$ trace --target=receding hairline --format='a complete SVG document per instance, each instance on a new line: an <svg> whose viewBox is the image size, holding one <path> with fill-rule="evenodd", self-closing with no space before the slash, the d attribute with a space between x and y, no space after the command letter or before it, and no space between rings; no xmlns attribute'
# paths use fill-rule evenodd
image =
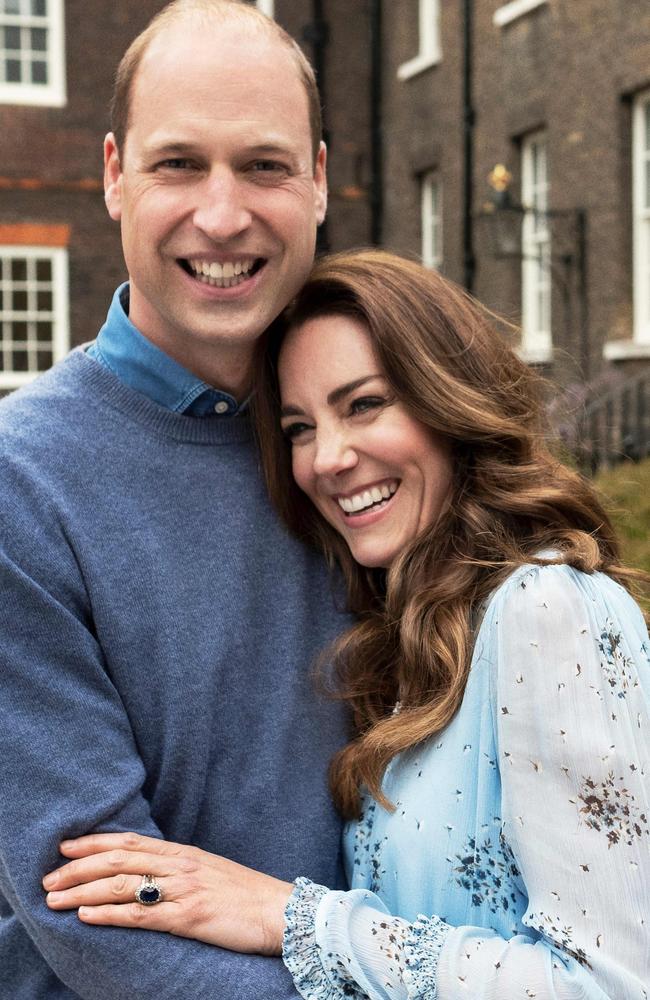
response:
<svg viewBox="0 0 650 1000"><path fill-rule="evenodd" d="M292 59L300 82L306 93L315 160L321 137L320 103L313 68L297 43L279 24L243 0L174 0L156 15L130 45L119 65L111 105L111 125L119 148L124 145L130 124L133 93L143 62L155 42L181 24L196 24L212 28L216 25L235 25L251 38L267 38L280 44Z"/></svg>

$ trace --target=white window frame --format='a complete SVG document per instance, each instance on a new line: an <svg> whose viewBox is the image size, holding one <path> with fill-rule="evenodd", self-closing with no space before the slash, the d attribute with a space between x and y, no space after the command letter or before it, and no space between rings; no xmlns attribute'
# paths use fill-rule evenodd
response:
<svg viewBox="0 0 650 1000"><path fill-rule="evenodd" d="M498 27L503 27L518 19L548 2L548 0L510 0L510 2L504 4L496 10L493 16L493 23Z"/></svg>
<svg viewBox="0 0 650 1000"><path fill-rule="evenodd" d="M524 138L521 151L522 179L521 201L525 209L522 228L522 335L521 354L524 360L534 363L542 363L552 360L551 302L552 298L551 245L548 211L548 147L545 132L536 132Z"/></svg>
<svg viewBox="0 0 650 1000"><path fill-rule="evenodd" d="M22 13L18 14L0 13L0 27L15 26L25 30L37 27L43 28L48 32L47 56L48 84L39 84L20 82L6 82L0 78L0 104L48 106L60 107L66 105L65 52L65 25L64 0L46 0L48 10L43 18ZM0 49L3 54L0 58L4 61L6 50ZM21 5L26 6L28 0L21 0Z"/></svg>
<svg viewBox="0 0 650 1000"><path fill-rule="evenodd" d="M440 35L440 0L418 0L418 23L419 51L415 57L400 65L397 71L398 80L407 80L440 62L442 58Z"/></svg>
<svg viewBox="0 0 650 1000"><path fill-rule="evenodd" d="M442 184L438 170L432 170L421 176L421 222L422 244L422 263L427 267L440 270L443 262L443 217Z"/></svg>
<svg viewBox="0 0 650 1000"><path fill-rule="evenodd" d="M46 369L39 369L35 357L37 350L52 350L53 364L64 358L70 349L69 323L68 250L60 247L14 244L1 244L0 249L0 258L37 259L49 259L52 265L52 310L39 312L36 304L26 312L13 312L7 309L0 311L0 352L10 349L7 337L9 321L33 323L45 317L53 323L52 342L38 342L34 336L32 340L28 335L28 353L35 361L28 372L0 371L0 389L15 389L31 381ZM25 282L28 298L34 299L37 288L36 283ZM4 282L0 280L2 288L5 292L16 286L12 280Z"/></svg>
<svg viewBox="0 0 650 1000"><path fill-rule="evenodd" d="M633 108L632 134L633 156L633 240L634 326L633 339L638 344L650 344L650 91L646 91L636 97Z"/></svg>
<svg viewBox="0 0 650 1000"><path fill-rule="evenodd" d="M274 18L274 0L256 0L255 4L258 10L266 15L271 18Z"/></svg>

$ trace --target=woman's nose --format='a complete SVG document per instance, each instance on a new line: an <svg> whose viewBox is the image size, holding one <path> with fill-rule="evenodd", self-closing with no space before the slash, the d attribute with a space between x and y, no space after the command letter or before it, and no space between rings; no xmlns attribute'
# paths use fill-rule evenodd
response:
<svg viewBox="0 0 650 1000"><path fill-rule="evenodd" d="M355 467L358 461L357 453L352 444L345 435L337 434L320 435L317 441L317 447L313 467L314 473L318 475L334 475Z"/></svg>

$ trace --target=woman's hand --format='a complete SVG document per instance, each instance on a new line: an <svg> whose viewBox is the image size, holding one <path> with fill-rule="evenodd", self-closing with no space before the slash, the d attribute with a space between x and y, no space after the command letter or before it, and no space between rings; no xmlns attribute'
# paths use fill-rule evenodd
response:
<svg viewBox="0 0 650 1000"><path fill-rule="evenodd" d="M79 909L79 918L89 924L142 928L166 932L241 952L275 955L281 954L285 907L294 885L263 874L197 848L164 841L132 833L90 835L61 843L60 850L65 857L75 859L43 878L48 907L55 910ZM163 891L162 901L148 906L135 901L135 894L145 874L154 876Z"/></svg>

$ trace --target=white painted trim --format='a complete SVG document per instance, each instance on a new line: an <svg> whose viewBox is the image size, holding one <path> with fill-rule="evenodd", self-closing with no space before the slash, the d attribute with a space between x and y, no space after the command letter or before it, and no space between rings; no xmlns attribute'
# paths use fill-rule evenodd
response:
<svg viewBox="0 0 650 1000"><path fill-rule="evenodd" d="M543 219L548 207L548 175L547 146L544 132L535 132L524 139L521 152L522 161L521 166L522 179L521 202L528 210L524 216L522 228L522 268L521 272L522 302L522 337L521 350L525 355L552 354L552 319L551 308L552 294L551 249L550 234L547 229L535 230L536 218L534 210L541 214ZM536 145L544 150L545 178L540 190L536 189L533 171L533 149ZM539 301L540 293L540 262L546 263L544 284L548 286L546 305L548 311L547 324L542 326L544 317L540 315Z"/></svg>
<svg viewBox="0 0 650 1000"><path fill-rule="evenodd" d="M8 255L22 259L47 258L52 262L52 315L53 326L51 346L54 364L63 359L70 350L68 252L66 248L43 246L0 245L0 256ZM15 389L30 382L42 372L38 371L23 372L0 372L0 389ZM0 312L0 350L2 343L2 316Z"/></svg>
<svg viewBox="0 0 650 1000"><path fill-rule="evenodd" d="M515 352L520 359L527 364L536 364L551 363L554 359L552 346L548 345L536 347L522 346L515 348Z"/></svg>
<svg viewBox="0 0 650 1000"><path fill-rule="evenodd" d="M424 266L440 270L443 262L443 218L442 185L439 173L434 170L423 175L421 179L421 253ZM436 192L437 210L434 217L433 206L433 195L434 187ZM436 245L434 245L434 234L436 238Z"/></svg>
<svg viewBox="0 0 650 1000"><path fill-rule="evenodd" d="M650 198L650 192L645 192L645 166L650 156L650 149L645 144L645 109L650 103L650 90L636 97L633 110L633 180L632 189L633 211L633 310L634 314L633 339L638 344L650 344L650 239L650 209L644 205L646 193Z"/></svg>
<svg viewBox="0 0 650 1000"><path fill-rule="evenodd" d="M603 359L614 361L650 358L650 341L644 343L634 340L607 341L603 348Z"/></svg>
<svg viewBox="0 0 650 1000"><path fill-rule="evenodd" d="M271 18L275 17L274 16L274 0L256 0L256 6L258 10L266 15Z"/></svg>
<svg viewBox="0 0 650 1000"><path fill-rule="evenodd" d="M498 27L503 27L548 2L548 0L510 0L510 2L506 3L497 9L493 16L493 23Z"/></svg>
<svg viewBox="0 0 650 1000"><path fill-rule="evenodd" d="M419 49L417 55L399 66L397 72L397 78L401 81L407 80L436 65L441 61L442 55L440 41L440 0L419 0L418 15L418 27Z"/></svg>
<svg viewBox="0 0 650 1000"><path fill-rule="evenodd" d="M44 85L0 82L0 103L5 104L62 107L67 103L66 84L65 19L64 0L49 0L49 13L47 19L47 28L49 35L48 59L49 83ZM43 23L41 18L39 23Z"/></svg>

